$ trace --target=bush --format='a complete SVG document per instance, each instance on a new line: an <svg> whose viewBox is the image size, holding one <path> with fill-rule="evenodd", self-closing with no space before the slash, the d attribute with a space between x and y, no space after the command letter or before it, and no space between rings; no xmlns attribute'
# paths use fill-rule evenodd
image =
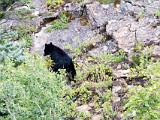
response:
<svg viewBox="0 0 160 120"><path fill-rule="evenodd" d="M14 2L18 2L27 3L31 2L31 0L0 0L0 12L2 10L6 10L7 8L7 7L11 6Z"/></svg>
<svg viewBox="0 0 160 120"><path fill-rule="evenodd" d="M129 93L129 97L127 103L125 104L126 112L125 110L125 115L126 119L128 119L132 118L135 120L159 120L160 118L159 109L160 111L160 78L160 72L159 74L160 68L160 62L158 61L154 63L152 62L148 62L147 66L141 66L141 63L143 63L143 59L140 63L140 69L139 73L141 73L144 78L145 75L145 78L149 80L144 87L140 86L136 86L131 88Z"/></svg>
<svg viewBox="0 0 160 120"><path fill-rule="evenodd" d="M26 120L33 119L31 120L39 119L54 120L52 119L58 120L63 119L65 111L67 111L68 106L67 108L66 102L67 103L63 98L63 91L65 91L65 87L64 86L65 84L63 75L59 74L52 73L48 71L45 60L40 57L36 55L32 55L27 53L26 56L24 63L14 68L14 64L11 60L7 59L5 60L5 64L0 64L1 77L0 80L0 115L1 113L0 119L7 119Z"/></svg>
<svg viewBox="0 0 160 120"><path fill-rule="evenodd" d="M59 19L53 21L50 27L49 27L44 31L48 32L52 32L52 30L57 30L64 29L68 27L69 20L66 14L65 13L61 13Z"/></svg>
<svg viewBox="0 0 160 120"><path fill-rule="evenodd" d="M62 0L47 0L47 4L49 7L54 8L64 3L64 1Z"/></svg>
<svg viewBox="0 0 160 120"><path fill-rule="evenodd" d="M22 24L22 25L17 26L12 28L13 29L4 29L6 28L0 29L0 43L1 45L5 43L5 44L8 43L12 42L13 43L16 44L16 42L14 43L14 41L19 41L18 42L19 45L20 43L23 47L27 47L27 48L32 46L32 38L30 34L36 31L35 27L33 26L26 25L26 26Z"/></svg>

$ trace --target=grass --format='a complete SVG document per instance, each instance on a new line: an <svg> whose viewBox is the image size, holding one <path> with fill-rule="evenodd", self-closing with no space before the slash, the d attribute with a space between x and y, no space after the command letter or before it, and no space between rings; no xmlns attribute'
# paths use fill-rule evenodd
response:
<svg viewBox="0 0 160 120"><path fill-rule="evenodd" d="M160 17L160 9L157 9L155 13L156 18L157 17Z"/></svg>
<svg viewBox="0 0 160 120"><path fill-rule="evenodd" d="M50 27L46 28L46 30L44 31L48 32L52 32L53 30L57 30L64 29L68 27L68 24L69 20L65 13L61 13L59 19L55 20L52 22Z"/></svg>
<svg viewBox="0 0 160 120"><path fill-rule="evenodd" d="M107 4L112 3L116 0L97 0L102 4Z"/></svg>
<svg viewBox="0 0 160 120"><path fill-rule="evenodd" d="M47 0L47 4L50 9L53 9L63 4L64 2L64 0Z"/></svg>

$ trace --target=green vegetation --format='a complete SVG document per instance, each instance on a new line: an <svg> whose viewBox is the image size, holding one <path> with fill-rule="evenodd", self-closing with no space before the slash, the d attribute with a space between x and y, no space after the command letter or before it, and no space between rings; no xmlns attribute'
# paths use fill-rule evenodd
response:
<svg viewBox="0 0 160 120"><path fill-rule="evenodd" d="M47 5L51 8L55 8L60 5L64 3L64 0L47 0Z"/></svg>
<svg viewBox="0 0 160 120"><path fill-rule="evenodd" d="M100 3L105 4L113 3L115 0L98 0Z"/></svg>
<svg viewBox="0 0 160 120"><path fill-rule="evenodd" d="M52 32L50 31L55 30L64 29L68 27L68 24L69 20L66 14L65 13L61 13L59 19L55 20L50 24L52 25L45 30L47 32Z"/></svg>
<svg viewBox="0 0 160 120"><path fill-rule="evenodd" d="M0 11L0 19L4 18L5 14L3 11Z"/></svg>
<svg viewBox="0 0 160 120"><path fill-rule="evenodd" d="M115 115L115 113L112 108L112 93L111 89L112 85L112 79L111 72L112 74L111 64L116 63L118 63L124 60L124 55L122 51L119 51L119 55L114 55L106 53L102 53L96 56L97 57L85 56L84 60L82 55L82 63L77 61L79 61L79 59L77 58L81 57L82 53L86 53L89 49L91 49L96 46L96 42L95 39L93 39L88 41L80 43L79 47L78 48L74 48L68 45L65 47L71 51L75 58L75 62L79 64L76 67L77 72L76 81L77 85L66 91L67 97L67 98L70 102L72 99L71 106L72 112L69 113L68 116L72 116L72 118L83 119L81 120L87 119L91 119L91 117L93 113L89 113L85 114L85 112L78 112L74 110L80 105L89 104L93 104L94 108L93 112L97 112L95 111L101 109L102 109L103 118L106 119L112 119ZM97 37L100 38L99 34Z"/></svg>
<svg viewBox="0 0 160 120"><path fill-rule="evenodd" d="M155 16L160 17L160 9L158 9L157 11L156 9Z"/></svg>
<svg viewBox="0 0 160 120"><path fill-rule="evenodd" d="M31 19L35 16L31 15L32 11L30 9L24 8L22 9L20 9L15 11L17 16L18 16L19 19L29 19L27 18Z"/></svg>
<svg viewBox="0 0 160 120"><path fill-rule="evenodd" d="M36 30L34 26L30 25L32 26L26 25L26 26L22 24L20 25L15 27L11 29L5 29L5 28L0 30L0 36L1 34L0 38L1 42L4 41L8 41L6 42L13 41L17 41L21 43L24 47L30 47L32 44L32 38L30 34Z"/></svg>
<svg viewBox="0 0 160 120"><path fill-rule="evenodd" d="M145 50L140 44L136 47L137 52L139 52L139 56L137 58L135 55L133 61L135 62L135 66L132 67L131 70L132 71L131 80L135 78L139 78L140 81L145 81L145 83L140 84L130 88L129 91L128 95L129 97L127 101L125 103L125 119L129 119L132 118L135 120L156 120L160 119L160 113L159 115L160 105L160 94L159 90L160 86L160 73L159 75L160 68L160 64L159 60L153 61L151 58L151 49L146 47L145 46Z"/></svg>
<svg viewBox="0 0 160 120"><path fill-rule="evenodd" d="M0 112L1 114L5 114L4 116L0 116L0 119L14 119L18 120L39 119L43 119L50 120L54 119L59 120L63 118L64 116L64 112L68 110L66 109L68 108L64 99L63 98L63 91L65 91L64 80L65 80L64 76L59 74L59 75L49 72L47 67L46 65L46 61L41 57L36 55L32 55L27 53L25 55L25 59L22 64L16 67L14 67L14 65L12 61L8 59L5 59L5 64L0 64L1 77L0 82Z"/></svg>
<svg viewBox="0 0 160 120"><path fill-rule="evenodd" d="M122 50L120 50L114 54L104 53L98 54L95 56L89 56L88 52L106 40L103 36L98 34L95 38L83 42L79 40L79 47L74 48L70 45L66 45L65 48L69 49L73 56L73 58L76 68L77 75L75 78L75 82L71 82L71 84L67 85L67 78L64 70L60 70L60 74L57 74L48 70L51 65L51 60L45 59L39 55L28 53L28 48L30 48L32 44L32 40L31 33L36 32L35 26L29 25L25 25L22 23L21 25L7 29L0 29L0 119L5 120L11 120L9 119L18 120L65 120L75 119L80 120L91 119L93 114L101 114L104 120L109 120L115 118L117 113L113 110L112 101L112 86L113 82L112 69L112 65L122 65L126 58L126 53ZM143 120L159 120L160 118L160 59L152 59L151 53L152 49L148 47L144 47L141 43L137 43L134 50L135 54L133 54L132 59L133 64L130 68L132 74L125 80L130 82L128 88L128 93L126 93L127 99L123 101L124 115L124 119ZM67 13L61 13L58 19L53 21L50 27L46 29L46 32L50 32L54 30L64 29L68 27L69 18ZM16 15L21 19L32 18L30 10L26 9L16 10ZM63 4L65 0L48 0L47 3L49 7L54 9ZM14 2L7 0L0 0L0 10L2 5L4 8L9 6ZM91 110L87 112L85 111L80 111L78 108L84 105L91 106ZM114 0L98 0L102 3L107 3L114 2ZM159 17L160 10L158 9L155 14L155 16ZM4 12L0 12L0 18L5 17ZM136 84L135 79L139 79L140 83ZM140 12L139 17L143 16L144 12ZM29 2L24 0L23 0L23 2ZM81 2L84 0L78 0ZM144 83L140 82L144 81Z"/></svg>
<svg viewBox="0 0 160 120"><path fill-rule="evenodd" d="M5 10L10 6L16 1L18 1L24 3L30 3L32 1L30 0L0 0L0 11Z"/></svg>
<svg viewBox="0 0 160 120"><path fill-rule="evenodd" d="M126 111L125 113L126 119L130 118L134 118L134 120L152 120L156 120L160 119L160 113L159 115L160 105L160 94L159 90L160 86L160 73L159 75L160 67L160 63L159 61L155 63L152 63L148 64L146 69L141 70L141 74L142 72L144 77L145 75L146 79L150 79L149 80L144 87L140 86L135 86L134 88L130 88L129 96L128 100L125 105Z"/></svg>

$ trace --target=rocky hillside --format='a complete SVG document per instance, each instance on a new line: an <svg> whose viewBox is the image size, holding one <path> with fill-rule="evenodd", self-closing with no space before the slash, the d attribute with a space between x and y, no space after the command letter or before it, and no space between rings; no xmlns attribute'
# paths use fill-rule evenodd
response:
<svg viewBox="0 0 160 120"><path fill-rule="evenodd" d="M45 44L50 42L66 51L73 59L76 67L77 75L74 82L68 83L65 84L61 97L57 103L53 100L55 105L60 104L63 112L57 119L54 111L49 111L50 103L46 108L44 104L47 100L40 103L36 109L40 108L40 112L32 111L25 116L36 116L36 118L32 117L25 118L27 119L48 119L83 120L122 120L126 119L133 120L160 120L160 78L160 64L159 60L160 52L160 0L105 0L30 0L26 1L18 0L14 0L7 4L7 1L2 0L0 10L0 40L1 45L0 50L1 60L5 60L6 56L11 56L12 60L19 59L20 54L24 51L33 56L37 54L43 56ZM4 119L25 119L22 113L34 108L19 110L21 109L7 109L7 107L11 107L3 98L0 94L0 104L4 109L0 109L0 118ZM7 51L7 44L4 48L4 46L8 41L15 45L21 46L23 50L17 55L14 54L21 50L18 50L10 55L10 51L15 51L12 49ZM63 108L63 104L60 101L65 101L68 106ZM21 106L21 101L16 100L15 103ZM0 89L0 93L3 93L3 89ZM6 68L5 63L2 68Z"/></svg>

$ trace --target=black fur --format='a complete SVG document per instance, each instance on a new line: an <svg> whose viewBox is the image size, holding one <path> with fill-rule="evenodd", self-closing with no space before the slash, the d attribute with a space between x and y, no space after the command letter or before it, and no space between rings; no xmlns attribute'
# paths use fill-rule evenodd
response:
<svg viewBox="0 0 160 120"><path fill-rule="evenodd" d="M50 44L45 44L44 55L45 56L49 55L51 58L52 61L53 59L54 65L52 66L52 70L56 72L59 70L57 69L66 69L67 73L70 73L68 74L72 76L68 76L71 78L69 79L74 79L75 75L76 75L76 71L73 63L72 60L69 55L66 54L68 53L66 53L61 49L58 47L54 45L50 42Z"/></svg>

